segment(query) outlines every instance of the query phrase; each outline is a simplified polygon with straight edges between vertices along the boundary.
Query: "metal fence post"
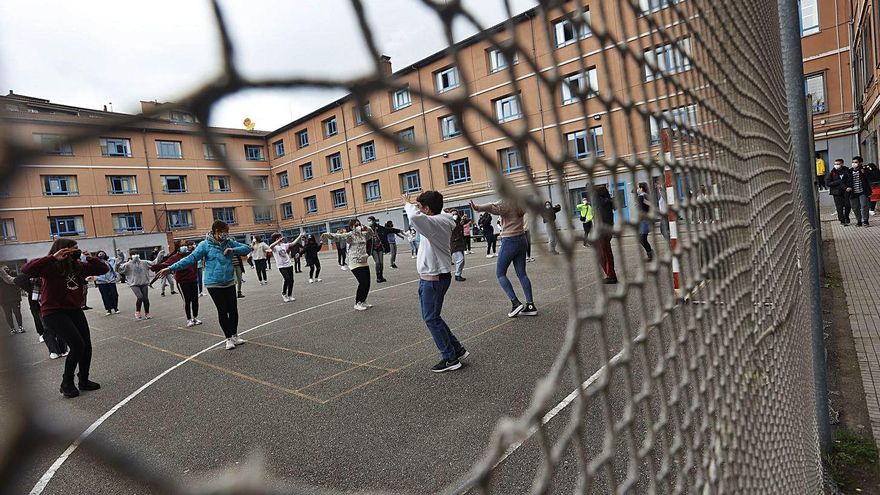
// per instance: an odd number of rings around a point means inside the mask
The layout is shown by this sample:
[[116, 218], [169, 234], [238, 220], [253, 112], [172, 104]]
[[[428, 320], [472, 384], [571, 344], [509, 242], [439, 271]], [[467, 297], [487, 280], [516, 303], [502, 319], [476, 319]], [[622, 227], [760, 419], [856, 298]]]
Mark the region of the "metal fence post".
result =
[[802, 267], [806, 278], [805, 286], [810, 306], [810, 324], [812, 332], [812, 345], [817, 427], [820, 447], [823, 453], [828, 452], [831, 444], [826, 367], [826, 357], [822, 321], [821, 298], [819, 283], [818, 217], [812, 203], [813, 190], [814, 163], [810, 154], [809, 124], [805, 104], [806, 99], [803, 72], [800, 30], [797, 0], [778, 0], [778, 6], [783, 64], [792, 147], [795, 166], [793, 170], [795, 183], [801, 197], [808, 204], [803, 204], [810, 228]]

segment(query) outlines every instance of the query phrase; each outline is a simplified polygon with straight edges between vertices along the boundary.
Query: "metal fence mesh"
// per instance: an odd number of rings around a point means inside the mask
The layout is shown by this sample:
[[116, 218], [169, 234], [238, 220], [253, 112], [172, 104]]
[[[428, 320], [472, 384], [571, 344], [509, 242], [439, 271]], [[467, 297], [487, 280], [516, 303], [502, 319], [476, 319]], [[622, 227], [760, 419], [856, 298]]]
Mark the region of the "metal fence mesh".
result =
[[[766, 0], [649, 0], [591, 1], [586, 23], [579, 2], [541, 2], [532, 19], [549, 45], [554, 41], [553, 22], [568, 15], [576, 31], [588, 28], [599, 51], [588, 53], [588, 43], [577, 43], [577, 62], [559, 60], [554, 46], [547, 46], [549, 58], [537, 59], [533, 40], [520, 39], [513, 22], [488, 38], [519, 64], [506, 68], [512, 92], [528, 92], [520, 71], [531, 73], [548, 95], [561, 94], [566, 70], [585, 72], [588, 58], [601, 67], [620, 67], [621, 75], [599, 70], [598, 93], [590, 98], [589, 88], [569, 86], [585, 121], [603, 114], [604, 152], [581, 157], [566, 141], [560, 105], [549, 103], [538, 112], [523, 101], [522, 120], [502, 126], [490, 108], [475, 103], [468, 78], [462, 78], [463, 91], [452, 97], [410, 87], [413, 97], [445, 107], [461, 119], [465, 138], [486, 165], [502, 196], [526, 203], [535, 215], [540, 214], [539, 187], [585, 177], [592, 183], [637, 183], [656, 176], [671, 187], [668, 197], [676, 242], [668, 242], [654, 227], [649, 239], [656, 247], [656, 262], [618, 263], [619, 285], [599, 285], [591, 299], [577, 298], [579, 282], [575, 267], [584, 260], [576, 235], [559, 239], [569, 294], [566, 338], [547, 376], [536, 386], [531, 403], [519, 418], [500, 420], [484, 455], [443, 492], [503, 492], [504, 463], [508, 453], [529, 438], [538, 445], [538, 461], [532, 467], [532, 494], [563, 489], [574, 493], [819, 493], [822, 476], [814, 412], [808, 313], [800, 262], [808, 251], [806, 203], [793, 185], [796, 176], [789, 136], [777, 4]], [[252, 80], [239, 73], [220, 7], [214, 4], [224, 56], [223, 74], [178, 103], [209, 123], [213, 104], [225, 95], [249, 88], [347, 88], [358, 101], [401, 86], [383, 75], [378, 64], [373, 76], [355, 80], [318, 80], [296, 74], [288, 79]], [[0, 494], [9, 492], [20, 468], [40, 445], [69, 437], [42, 414], [25, 389], [4, 406], [5, 427], [0, 445]], [[519, 188], [497, 170], [471, 123], [484, 121], [517, 147], [533, 149], [550, 165], [547, 177], [535, 172]], [[89, 437], [79, 447], [158, 493], [190, 493], [194, 491]], [[424, 1], [444, 24], [452, 58], [460, 63], [461, 48], [452, 39], [453, 21], [484, 29], [459, 1]], [[40, 155], [31, 143], [16, 141], [0, 127], [3, 182], [16, 172], [16, 166]], [[634, 207], [628, 219], [621, 214], [613, 227], [615, 250], [621, 251], [646, 217], [655, 226], [666, 217], [656, 207], [644, 214]], [[204, 492], [269, 493], [257, 472], [200, 488]], [[7, 391], [25, 378], [12, 348], [1, 346], [6, 370], [0, 377]], [[377, 61], [381, 57], [361, 0], [352, 0], [366, 46]], [[602, 367], [586, 369], [580, 353], [586, 343], [600, 350]], [[651, 145], [650, 119], [664, 139], [665, 148]], [[592, 238], [587, 254], [593, 269], [601, 270]], [[570, 204], [565, 204], [564, 227], [575, 232]], [[395, 137], [368, 117], [367, 124], [387, 139]], [[680, 266], [680, 293], [677, 297], [673, 287], [675, 266]], [[668, 191], [650, 186], [652, 204]], [[234, 166], [225, 166], [247, 186], [251, 183]], [[609, 335], [609, 319], [614, 319], [622, 334]], [[105, 130], [98, 129], [70, 140], [86, 140]], [[672, 44], [677, 48], [657, 54], [654, 48]], [[548, 129], [544, 139], [534, 128]], [[107, 122], [107, 130], [123, 123]]]

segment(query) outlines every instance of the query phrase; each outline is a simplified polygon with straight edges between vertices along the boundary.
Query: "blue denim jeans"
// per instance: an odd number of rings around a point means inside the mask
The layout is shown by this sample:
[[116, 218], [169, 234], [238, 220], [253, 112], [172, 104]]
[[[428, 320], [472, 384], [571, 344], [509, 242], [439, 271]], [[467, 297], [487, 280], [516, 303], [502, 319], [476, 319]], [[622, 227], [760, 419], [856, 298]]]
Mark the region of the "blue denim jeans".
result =
[[526, 233], [518, 236], [502, 238], [502, 243], [499, 252], [496, 267], [496, 275], [502, 288], [510, 300], [518, 299], [510, 281], [507, 276], [507, 272], [512, 262], [517, 276], [523, 288], [525, 294], [526, 302], [533, 303], [532, 287], [526, 272], [526, 255], [528, 247], [528, 242]]
[[451, 274], [444, 274], [439, 281], [420, 280], [419, 294], [422, 316], [436, 344], [444, 359], [451, 360], [455, 358], [456, 354], [462, 346], [453, 334], [441, 315], [444, 298], [451, 282]]

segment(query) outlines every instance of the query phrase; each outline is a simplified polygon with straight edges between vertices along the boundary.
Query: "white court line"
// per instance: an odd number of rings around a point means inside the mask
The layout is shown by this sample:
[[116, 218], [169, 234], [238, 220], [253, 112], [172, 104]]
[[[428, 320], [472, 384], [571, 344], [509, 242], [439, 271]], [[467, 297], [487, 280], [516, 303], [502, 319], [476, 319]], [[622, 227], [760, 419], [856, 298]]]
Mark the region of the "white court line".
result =
[[[575, 400], [578, 394], [577, 388], [569, 394], [542, 417], [541, 425], [545, 425]], [[529, 429], [525, 436], [510, 446], [493, 466], [493, 470], [517, 450], [529, 439], [537, 432], [539, 427], [536, 424]], [[621, 351], [610, 359], [608, 364], [602, 366], [592, 375], [581, 384], [581, 390], [585, 390], [591, 386], [607, 369], [609, 365], [615, 365], [621, 358], [623, 351]]]
[[[143, 385], [114, 406], [95, 421], [62, 453], [41, 477], [29, 493], [29, 495], [41, 495], [56, 473], [71, 455], [76, 451], [80, 444], [108, 419], [124, 406], [162, 378], [183, 365], [216, 347], [224, 343], [225, 339], [191, 355], [172, 366]], [[347, 300], [354, 296], [348, 296], [309, 307], [260, 324], [240, 333], [245, 334], [263, 327], [302, 313]], [[417, 282], [419, 278], [405, 282], [369, 291], [372, 293], [386, 290]], [[476, 268], [496, 264], [492, 263], [477, 265], [469, 268]]]

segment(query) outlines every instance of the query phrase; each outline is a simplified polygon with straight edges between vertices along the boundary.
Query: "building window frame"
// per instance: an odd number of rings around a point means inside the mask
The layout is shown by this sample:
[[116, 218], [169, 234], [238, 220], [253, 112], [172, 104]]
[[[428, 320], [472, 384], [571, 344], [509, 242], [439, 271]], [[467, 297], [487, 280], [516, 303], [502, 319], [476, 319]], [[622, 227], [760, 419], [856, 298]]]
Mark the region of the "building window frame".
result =
[[422, 189], [419, 170], [413, 170], [399, 174], [401, 186], [401, 190], [403, 194], [409, 194], [422, 191]]
[[506, 55], [502, 49], [498, 47], [490, 47], [487, 51], [488, 65], [488, 72], [491, 74], [501, 71], [513, 65], [518, 64], [518, 56], [517, 52], [513, 52], [512, 62], [508, 63]]
[[324, 133], [325, 137], [330, 137], [334, 136], [338, 134], [338, 127], [337, 123], [336, 116], [325, 119], [322, 123], [322, 128], [324, 129]]
[[[161, 176], [163, 188], [163, 193], [172, 194], [188, 193], [187, 182], [187, 175], [165, 175]], [[180, 187], [172, 189], [169, 186], [169, 181], [176, 181]]]
[[144, 232], [142, 214], [141, 212], [125, 212], [123, 213], [116, 213], [112, 214], [114, 229], [114, 233], [127, 233]]
[[331, 190], [330, 193], [333, 204], [333, 208], [347, 208], [347, 197], [346, 192], [344, 187], [339, 189]]
[[472, 180], [469, 167], [469, 159], [466, 157], [443, 163], [446, 174], [446, 181], [448, 186], [458, 185], [470, 182]]
[[209, 192], [214, 193], [225, 193], [232, 192], [231, 183], [231, 177], [227, 175], [209, 175], [207, 177], [209, 188]]
[[50, 230], [50, 234], [51, 238], [73, 236], [81, 236], [86, 234], [84, 223], [84, 217], [81, 215], [69, 215], [65, 216], [49, 216]]
[[457, 66], [451, 66], [446, 68], [439, 70], [434, 73], [434, 77], [436, 88], [436, 93], [443, 93], [459, 87], [460, 83], [460, 74]]
[[[683, 37], [672, 43], [667, 43], [650, 48], [644, 51], [643, 54], [645, 60], [644, 69], [644, 80], [647, 82], [664, 77], [685, 72], [692, 68], [691, 60], [692, 56], [691, 49], [690, 37]], [[659, 67], [657, 73], [650, 67], [649, 62]]]
[[235, 225], [238, 223], [236, 218], [235, 207], [213, 207], [212, 210], [212, 216], [213, 220], [220, 220], [230, 225]]
[[318, 213], [318, 209], [317, 198], [315, 195], [304, 198], [304, 201], [306, 214], [311, 214]]
[[358, 146], [359, 155], [363, 164], [371, 162], [377, 160], [376, 153], [375, 142], [371, 140]]
[[819, 4], [818, 0], [798, 0], [798, 10], [799, 22], [801, 33], [801, 37], [805, 37], [820, 32]]
[[[812, 96], [817, 89], [821, 91], [822, 98], [813, 98], [812, 103], [813, 114], [820, 114], [828, 112], [827, 99], [827, 90], [825, 72], [823, 71], [804, 75], [805, 93]], [[811, 89], [811, 82], [818, 80], [818, 84], [814, 84]]]
[[272, 143], [273, 150], [275, 155], [275, 158], [279, 158], [285, 156], [284, 139], [278, 140]]
[[35, 143], [42, 148], [44, 153], [48, 155], [59, 156], [72, 156], [74, 155], [71, 143], [65, 142], [69, 137], [61, 134], [43, 133], [33, 133]]
[[373, 202], [381, 200], [381, 187], [379, 179], [363, 183], [365, 202]]
[[266, 223], [270, 223], [274, 222], [274, 209], [270, 206], [252, 205], [252, 211], [254, 219], [254, 224]]
[[13, 218], [4, 218], [0, 220], [0, 240], [7, 241], [13, 241], [17, 239], [15, 228], [15, 222]]
[[308, 181], [314, 179], [314, 172], [313, 167], [311, 162], [307, 162], [299, 166], [301, 172], [301, 176], [303, 181]]
[[265, 156], [264, 151], [262, 145], [244, 144], [245, 157], [247, 161], [265, 161]]
[[101, 152], [103, 157], [132, 157], [131, 144], [130, 139], [126, 138], [119, 138], [110, 137], [106, 138], [100, 138], [99, 141]]
[[512, 146], [504, 148], [498, 150], [498, 158], [501, 171], [506, 174], [521, 171], [528, 169], [525, 157], [528, 155], [518, 147]]
[[[217, 160], [222, 157], [226, 157], [226, 143], [215, 143], [215, 149], [211, 147], [210, 143], [203, 143], [203, 156], [205, 160]], [[218, 151], [215, 155], [214, 151]]]
[[155, 140], [156, 154], [158, 159], [183, 159], [182, 145], [182, 141], [166, 140]]
[[310, 142], [309, 143], [309, 138], [308, 129], [304, 129], [296, 132], [297, 143], [298, 149], [301, 149], [309, 146]]
[[565, 105], [580, 102], [582, 93], [588, 98], [595, 97], [598, 93], [598, 76], [596, 67], [592, 67], [582, 72], [578, 72], [565, 76], [561, 84], [561, 104]]
[[294, 215], [293, 207], [291, 202], [285, 202], [280, 204], [282, 219], [287, 220], [292, 219]]
[[[166, 221], [168, 225], [168, 229], [174, 230], [175, 229], [190, 229], [194, 228], [192, 209], [180, 209], [176, 210], [166, 210]], [[175, 218], [175, 222], [171, 220]]]
[[520, 95], [519, 93], [504, 96], [493, 101], [496, 113], [496, 118], [498, 123], [504, 123], [519, 119], [523, 117], [522, 103]]
[[137, 194], [137, 180], [135, 175], [108, 175], [107, 177], [108, 190], [108, 194], [115, 195]]
[[556, 48], [561, 48], [572, 44], [580, 40], [586, 39], [592, 35], [592, 31], [590, 26], [591, 18], [590, 9], [584, 8], [582, 22], [575, 26], [574, 16], [578, 15], [576, 11], [570, 13], [553, 23], [554, 31], [554, 40], [556, 44]]
[[463, 133], [457, 115], [451, 114], [439, 118], [441, 131], [441, 136], [443, 140], [451, 139], [459, 136]]
[[335, 173], [343, 171], [343, 166], [341, 152], [336, 152], [326, 157], [327, 161], [328, 169], [329, 173]]
[[396, 90], [391, 93], [392, 107], [393, 111], [397, 111], [408, 107], [412, 105], [412, 100], [409, 86], [407, 85], [406, 87], [402, 88]]
[[399, 153], [407, 152], [413, 149], [415, 145], [415, 127], [410, 127], [395, 133], [397, 149]]
[[41, 175], [44, 196], [75, 196], [79, 195], [77, 175]]

